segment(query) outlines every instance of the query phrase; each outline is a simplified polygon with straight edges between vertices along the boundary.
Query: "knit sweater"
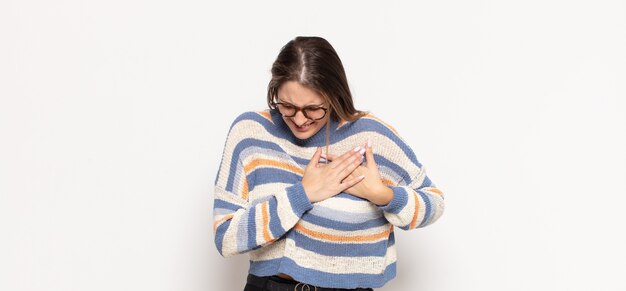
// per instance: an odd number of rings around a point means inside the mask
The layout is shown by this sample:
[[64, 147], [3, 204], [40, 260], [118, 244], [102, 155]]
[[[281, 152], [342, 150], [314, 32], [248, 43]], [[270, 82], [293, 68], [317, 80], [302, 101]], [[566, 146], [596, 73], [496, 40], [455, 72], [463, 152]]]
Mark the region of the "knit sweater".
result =
[[331, 288], [376, 288], [382, 286], [396, 275], [396, 255], [394, 227], [406, 230], [424, 227], [438, 220], [444, 210], [444, 195], [427, 176], [424, 167], [416, 158], [415, 154], [394, 128], [371, 113], [354, 121], [330, 120], [329, 154], [338, 156], [371, 140], [374, 158], [377, 164], [383, 184], [393, 190], [393, 199], [386, 205], [377, 205], [367, 200], [343, 192], [322, 201], [311, 203], [301, 183], [304, 170], [318, 147], [326, 148], [326, 130], [325, 126], [308, 139], [298, 139], [291, 131], [276, 109], [241, 113], [232, 123], [225, 141], [222, 159], [215, 181], [213, 215], [213, 228], [216, 247], [224, 258], [247, 252], [250, 260], [249, 273], [259, 276], [269, 276], [284, 272], [302, 283]]

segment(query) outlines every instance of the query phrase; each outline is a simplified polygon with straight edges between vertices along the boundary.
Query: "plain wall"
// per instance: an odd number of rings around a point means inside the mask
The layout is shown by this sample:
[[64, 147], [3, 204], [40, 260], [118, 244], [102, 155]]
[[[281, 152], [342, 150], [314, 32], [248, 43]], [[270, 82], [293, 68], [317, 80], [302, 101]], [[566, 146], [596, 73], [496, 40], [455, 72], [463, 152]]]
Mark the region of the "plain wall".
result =
[[624, 204], [626, 196], [626, 1], [275, 1], [49, 1], [0, 1], [0, 290], [185, 290], [242, 290], [248, 266], [246, 255], [224, 260], [214, 246], [212, 228], [213, 185], [229, 125], [242, 111], [266, 109], [265, 96], [272, 62], [282, 46], [297, 35], [322, 36], [334, 46], [343, 61], [357, 108], [371, 111], [395, 127], [407, 141], [446, 197], [446, 211], [434, 225], [410, 231], [397, 230], [398, 276], [380, 290], [480, 291], [495, 290], [626, 290], [626, 245]]

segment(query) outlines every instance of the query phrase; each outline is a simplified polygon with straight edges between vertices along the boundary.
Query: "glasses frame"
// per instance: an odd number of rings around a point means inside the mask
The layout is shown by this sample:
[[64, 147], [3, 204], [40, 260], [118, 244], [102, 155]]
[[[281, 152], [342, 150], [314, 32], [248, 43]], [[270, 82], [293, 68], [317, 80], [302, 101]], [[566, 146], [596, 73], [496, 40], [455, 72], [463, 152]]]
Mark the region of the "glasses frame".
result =
[[[283, 117], [293, 117], [300, 111], [302, 111], [303, 115], [308, 119], [316, 121], [322, 119], [326, 116], [328, 109], [320, 105], [310, 105], [302, 107], [296, 106], [292, 104], [284, 102], [272, 102], [275, 107]], [[320, 109], [324, 110], [324, 115], [323, 113], [322, 117], [316, 119], [310, 118], [307, 114], [305, 110], [305, 109], [310, 108]], [[278, 108], [279, 103], [280, 104], [284, 104], [282, 105], [290, 106], [295, 108], [295, 111], [293, 115], [289, 115], [289, 116], [282, 114]]]

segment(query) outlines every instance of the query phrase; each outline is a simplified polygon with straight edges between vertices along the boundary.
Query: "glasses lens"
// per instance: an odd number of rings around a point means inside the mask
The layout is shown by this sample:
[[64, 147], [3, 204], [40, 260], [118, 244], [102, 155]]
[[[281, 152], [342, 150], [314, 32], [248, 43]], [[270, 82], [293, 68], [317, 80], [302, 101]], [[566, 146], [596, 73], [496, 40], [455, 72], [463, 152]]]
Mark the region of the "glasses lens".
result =
[[316, 108], [314, 107], [310, 108], [305, 108], [304, 110], [307, 116], [311, 119], [321, 119], [325, 114], [325, 110], [319, 107]]
[[280, 113], [285, 116], [289, 117], [294, 115], [296, 110], [295, 111], [295, 107], [286, 104], [278, 103], [277, 106]]

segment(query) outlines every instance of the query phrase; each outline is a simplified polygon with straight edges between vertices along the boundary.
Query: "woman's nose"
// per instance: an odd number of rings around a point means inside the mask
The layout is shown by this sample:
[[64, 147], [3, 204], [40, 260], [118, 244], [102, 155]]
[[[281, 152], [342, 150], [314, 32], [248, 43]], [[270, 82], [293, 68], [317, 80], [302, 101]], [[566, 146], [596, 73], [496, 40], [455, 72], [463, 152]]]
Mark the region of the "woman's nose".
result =
[[307, 122], [307, 118], [304, 115], [302, 111], [298, 111], [294, 117], [294, 121], [298, 126], [302, 126], [303, 125]]

